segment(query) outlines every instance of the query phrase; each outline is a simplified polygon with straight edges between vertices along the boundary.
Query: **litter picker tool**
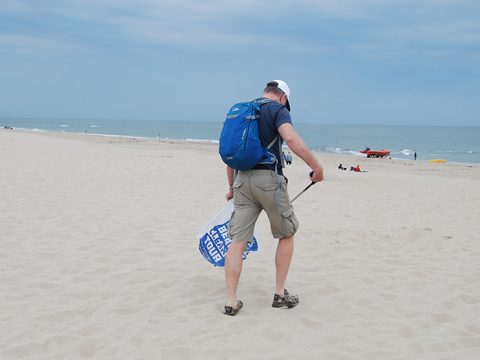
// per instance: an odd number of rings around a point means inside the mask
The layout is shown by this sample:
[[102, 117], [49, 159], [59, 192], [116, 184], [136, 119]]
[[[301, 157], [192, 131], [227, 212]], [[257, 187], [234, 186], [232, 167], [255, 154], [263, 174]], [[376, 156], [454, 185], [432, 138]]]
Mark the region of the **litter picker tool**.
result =
[[[316, 183], [312, 181], [309, 185], [305, 187], [302, 191], [291, 200], [291, 203], [293, 203], [293, 201], [294, 201], [307, 190], [313, 185]], [[313, 171], [309, 174], [311, 178], [313, 175]]]

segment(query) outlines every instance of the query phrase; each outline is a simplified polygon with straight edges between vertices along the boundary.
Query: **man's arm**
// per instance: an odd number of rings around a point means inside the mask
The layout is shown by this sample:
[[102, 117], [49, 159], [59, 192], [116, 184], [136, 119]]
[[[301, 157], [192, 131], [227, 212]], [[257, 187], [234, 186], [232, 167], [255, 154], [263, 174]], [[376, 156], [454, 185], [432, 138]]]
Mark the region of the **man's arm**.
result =
[[226, 196], [227, 201], [231, 200], [233, 198], [234, 190], [233, 192], [234, 174], [234, 169], [227, 166], [226, 173], [227, 171], [227, 178], [229, 186], [229, 190]]
[[304, 142], [302, 138], [298, 135], [293, 127], [290, 123], [283, 123], [278, 129], [280, 134], [287, 144], [291, 151], [292, 151], [304, 161], [313, 171], [313, 175], [311, 178], [313, 182], [319, 182], [324, 179], [323, 168], [317, 160]]

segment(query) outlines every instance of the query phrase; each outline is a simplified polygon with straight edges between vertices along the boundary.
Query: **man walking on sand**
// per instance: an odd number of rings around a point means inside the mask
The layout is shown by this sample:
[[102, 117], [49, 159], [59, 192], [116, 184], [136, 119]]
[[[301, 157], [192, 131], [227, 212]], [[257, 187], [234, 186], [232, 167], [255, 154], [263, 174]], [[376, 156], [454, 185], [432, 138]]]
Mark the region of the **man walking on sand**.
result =
[[234, 169], [227, 167], [227, 175], [229, 186], [229, 190], [226, 196], [227, 200], [234, 199], [234, 211], [230, 220], [229, 235], [232, 241], [226, 256], [225, 269], [225, 277], [227, 297], [227, 303], [224, 311], [225, 315], [235, 316], [244, 304], [237, 299], [237, 292], [242, 266], [242, 257], [246, 245], [253, 237], [255, 223], [262, 210], [266, 212], [270, 222], [273, 237], [279, 239], [275, 256], [276, 278], [272, 307], [279, 308], [291, 308], [299, 304], [299, 296], [287, 293], [285, 285], [294, 249], [294, 237], [299, 225], [298, 220], [294, 213], [287, 191], [287, 179], [283, 176], [281, 144], [284, 139], [289, 148], [313, 170], [311, 181], [318, 182], [323, 181], [323, 168], [294, 129], [291, 122], [289, 101], [290, 95], [290, 90], [287, 84], [281, 80], [274, 80], [269, 82], [264, 90], [263, 97], [274, 101], [264, 103], [260, 107], [259, 130], [261, 142], [264, 147], [273, 142], [280, 135], [279, 147], [273, 146], [268, 150], [275, 155], [277, 162], [273, 164], [258, 164], [252, 170], [239, 170], [234, 179]]

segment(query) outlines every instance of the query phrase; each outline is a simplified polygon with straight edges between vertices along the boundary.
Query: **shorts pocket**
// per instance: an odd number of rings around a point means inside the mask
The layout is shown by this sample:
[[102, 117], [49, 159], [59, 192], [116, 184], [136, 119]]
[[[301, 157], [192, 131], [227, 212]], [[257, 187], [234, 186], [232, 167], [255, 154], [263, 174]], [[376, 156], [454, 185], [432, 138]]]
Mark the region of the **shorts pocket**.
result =
[[235, 211], [232, 211], [228, 224], [228, 233], [230, 240], [232, 237], [232, 230], [234, 230], [234, 226], [232, 226], [233, 221], [234, 222], [233, 218], [234, 220]]
[[243, 183], [239, 181], [235, 181], [237, 182], [234, 182], [233, 187], [235, 189], [237, 189], [241, 187]]
[[279, 187], [279, 185], [275, 183], [272, 184], [255, 184], [257, 185], [255, 186], [264, 191], [274, 191], [278, 189]]
[[245, 191], [245, 186], [243, 186], [243, 183], [239, 181], [235, 181], [233, 185], [234, 191], [234, 196], [233, 200], [235, 205], [239, 205], [246, 204], [248, 201], [244, 193]]
[[282, 213], [282, 219], [284, 227], [285, 235], [286, 237], [291, 236], [295, 234], [299, 226], [299, 222], [294, 212], [293, 207], [292, 207]]

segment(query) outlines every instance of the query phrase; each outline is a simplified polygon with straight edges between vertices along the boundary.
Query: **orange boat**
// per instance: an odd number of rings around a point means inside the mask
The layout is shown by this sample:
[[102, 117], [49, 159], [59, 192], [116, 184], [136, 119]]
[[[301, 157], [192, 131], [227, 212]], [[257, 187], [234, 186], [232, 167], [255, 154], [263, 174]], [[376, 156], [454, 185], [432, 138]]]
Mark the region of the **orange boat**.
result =
[[389, 155], [390, 155], [390, 151], [385, 149], [377, 150], [373, 150], [369, 148], [366, 148], [360, 152], [367, 155], [367, 158], [373, 157], [376, 158], [383, 158]]

